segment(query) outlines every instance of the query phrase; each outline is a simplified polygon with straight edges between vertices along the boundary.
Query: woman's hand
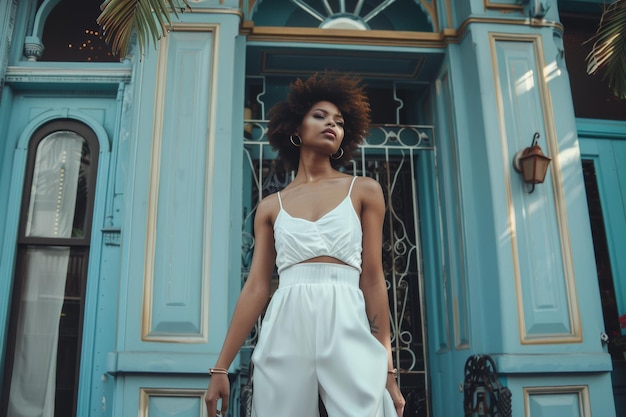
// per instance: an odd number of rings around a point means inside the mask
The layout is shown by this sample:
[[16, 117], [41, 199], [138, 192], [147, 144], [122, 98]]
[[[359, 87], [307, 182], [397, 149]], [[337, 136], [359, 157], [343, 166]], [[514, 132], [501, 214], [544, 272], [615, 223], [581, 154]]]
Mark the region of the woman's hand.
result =
[[398, 417], [403, 417], [404, 408], [406, 402], [403, 396], [397, 383], [395, 374], [390, 374], [387, 378], [386, 388], [390, 394]]
[[[212, 374], [210, 381], [205, 397], [205, 401], [208, 413], [208, 417], [225, 416], [229, 405], [230, 389], [230, 382], [227, 374]], [[218, 402], [221, 398], [221, 408], [218, 410]]]

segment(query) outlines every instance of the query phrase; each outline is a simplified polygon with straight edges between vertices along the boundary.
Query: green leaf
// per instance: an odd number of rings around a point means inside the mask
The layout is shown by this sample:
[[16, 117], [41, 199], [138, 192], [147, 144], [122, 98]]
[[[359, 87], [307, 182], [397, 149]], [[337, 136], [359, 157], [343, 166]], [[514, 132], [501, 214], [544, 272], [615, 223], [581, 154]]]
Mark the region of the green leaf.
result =
[[[150, 42], [156, 47], [158, 41], [161, 37], [166, 36], [171, 23], [170, 11], [178, 16], [179, 1], [175, 0], [106, 0], [101, 6], [101, 13], [97, 20], [102, 29], [105, 36], [105, 41], [110, 44], [114, 54], [124, 57], [128, 52], [133, 31], [136, 31], [140, 52], [142, 54], [145, 47]], [[187, 0], [182, 0], [187, 7], [189, 7]]]
[[612, 90], [614, 94], [622, 99], [626, 99], [626, 0], [615, 0], [606, 7], [603, 11], [597, 32], [594, 35], [590, 40], [594, 42], [591, 52], [587, 55], [587, 70], [588, 74], [596, 74], [602, 72], [604, 79]]

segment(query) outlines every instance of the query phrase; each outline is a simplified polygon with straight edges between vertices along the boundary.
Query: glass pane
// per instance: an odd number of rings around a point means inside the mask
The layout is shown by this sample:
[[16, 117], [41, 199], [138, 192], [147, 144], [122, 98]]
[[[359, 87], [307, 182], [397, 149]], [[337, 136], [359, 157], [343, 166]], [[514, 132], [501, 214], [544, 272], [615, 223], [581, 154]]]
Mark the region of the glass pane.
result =
[[54, 416], [73, 416], [77, 389], [77, 378], [80, 361], [81, 331], [83, 308], [83, 290], [86, 274], [87, 250], [79, 248], [41, 246], [29, 246], [22, 249], [21, 262], [19, 308], [16, 319], [15, 348], [12, 358], [12, 367], [8, 414], [11, 417], [29, 417], [35, 415], [51, 415], [43, 412], [54, 410]]
[[88, 177], [90, 162], [90, 152], [87, 142], [77, 133], [70, 131], [57, 131], [44, 138], [38, 145], [35, 160], [25, 233], [26, 237], [81, 238], [85, 235], [85, 219], [87, 204], [89, 200]]
[[119, 57], [113, 55], [109, 46], [105, 43], [101, 30], [96, 21], [100, 13], [100, 5], [103, 0], [62, 0], [50, 13], [46, 21], [42, 38], [44, 49], [41, 61], [92, 62], [119, 62]]
[[13, 369], [10, 390], [8, 415], [12, 417], [24, 417], [28, 415], [24, 410], [28, 409], [35, 415], [54, 406], [50, 401], [50, 393], [54, 393], [55, 367], [57, 351], [59, 318], [62, 310], [70, 250], [66, 247], [28, 247], [24, 254], [24, 269], [21, 275], [21, 292], [19, 296], [19, 310], [17, 318], [17, 329], [15, 337], [15, 354], [13, 358]]
[[78, 364], [77, 360], [80, 356], [80, 334], [79, 327], [81, 323], [81, 304], [80, 300], [74, 300], [65, 298], [59, 322], [59, 333], [57, 359], [56, 389], [55, 402], [55, 416], [71, 416], [74, 410]]

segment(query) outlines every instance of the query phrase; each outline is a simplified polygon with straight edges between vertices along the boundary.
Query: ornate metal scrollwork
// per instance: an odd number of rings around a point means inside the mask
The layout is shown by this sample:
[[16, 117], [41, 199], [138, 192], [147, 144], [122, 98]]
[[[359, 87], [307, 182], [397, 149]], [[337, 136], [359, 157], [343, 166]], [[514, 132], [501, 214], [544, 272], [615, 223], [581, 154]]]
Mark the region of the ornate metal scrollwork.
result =
[[[422, 273], [420, 269], [421, 261], [417, 187], [415, 176], [417, 157], [426, 158], [434, 149], [434, 134], [432, 126], [412, 125], [383, 125], [372, 128], [366, 142], [362, 144], [352, 161], [340, 169], [352, 175], [363, 175], [376, 179], [382, 186], [386, 204], [382, 252], [386, 283], [390, 302], [390, 325], [394, 362], [399, 370], [399, 384], [406, 397], [405, 417], [428, 417], [430, 413], [427, 382], [426, 341], [423, 313], [424, 307], [421, 290]], [[247, 120], [243, 122], [251, 126], [249, 137], [244, 140], [244, 170], [251, 180], [245, 186], [242, 237], [242, 284], [247, 278], [254, 248], [253, 217], [262, 198], [285, 187], [293, 179], [293, 172], [287, 170], [283, 163], [275, 159], [266, 137], [267, 122], [262, 120]], [[255, 346], [261, 325], [260, 320], [246, 340], [245, 347], [251, 351]], [[273, 285], [278, 283], [275, 275]]]
[[466, 360], [464, 371], [464, 417], [512, 417], [512, 412], [511, 403], [512, 395], [510, 390], [501, 384], [497, 373], [497, 369], [494, 360], [488, 355], [472, 355]]

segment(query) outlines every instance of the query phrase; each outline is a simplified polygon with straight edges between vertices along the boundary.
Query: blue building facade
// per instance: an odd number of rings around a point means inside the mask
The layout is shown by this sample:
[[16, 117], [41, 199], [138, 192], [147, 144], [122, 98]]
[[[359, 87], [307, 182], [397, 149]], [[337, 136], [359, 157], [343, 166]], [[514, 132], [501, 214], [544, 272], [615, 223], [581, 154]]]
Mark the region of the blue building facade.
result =
[[[93, 17], [75, 13], [86, 38], [75, 44], [61, 33], [73, 4], [70, 0], [19, 1], [0, 0], [0, 310], [2, 383], [1, 412], [11, 416], [198, 416], [204, 413], [203, 395], [253, 252], [252, 220], [258, 200], [288, 184], [291, 174], [278, 163], [264, 136], [267, 110], [285, 95], [291, 80], [328, 69], [358, 73], [364, 78], [373, 109], [372, 133], [345, 171], [378, 179], [386, 193], [387, 209], [383, 254], [389, 291], [394, 354], [409, 416], [487, 415], [486, 390], [467, 393], [467, 360], [476, 354], [492, 357], [499, 382], [512, 392], [512, 416], [617, 416], [626, 409], [622, 395], [626, 367], [616, 333], [621, 333], [618, 317], [626, 311], [626, 265], [623, 237], [626, 232], [626, 157], [626, 123], [621, 102], [593, 105], [567, 57], [577, 53], [575, 35], [584, 22], [596, 25], [602, 10], [598, 1], [436, 0], [357, 1], [199, 0], [173, 15], [171, 29], [155, 46], [134, 47], [121, 62], [97, 47], [101, 35]], [[514, 154], [530, 146], [534, 137], [551, 160], [545, 181], [530, 189], [513, 167]], [[240, 416], [239, 395], [246, 378], [258, 327], [230, 369], [233, 389], [231, 415]]]

